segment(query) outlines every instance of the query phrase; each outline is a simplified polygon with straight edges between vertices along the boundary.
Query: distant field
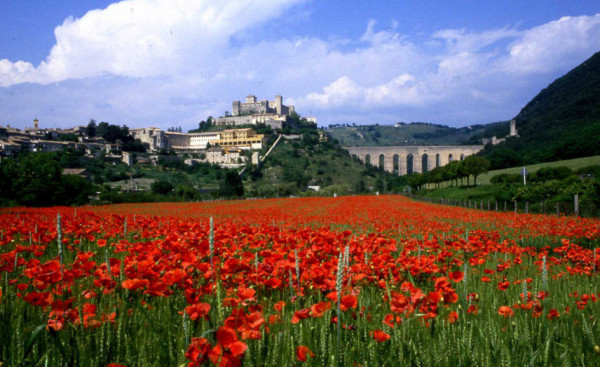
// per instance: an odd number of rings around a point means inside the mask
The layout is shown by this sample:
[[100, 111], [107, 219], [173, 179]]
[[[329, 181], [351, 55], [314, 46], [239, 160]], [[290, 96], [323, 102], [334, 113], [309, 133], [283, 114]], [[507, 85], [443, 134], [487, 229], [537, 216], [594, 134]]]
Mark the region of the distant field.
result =
[[[583, 167], [594, 165], [600, 165], [600, 155], [588, 157], [566, 160], [531, 165], [525, 166], [530, 174], [544, 167], [553, 167], [566, 166], [573, 170], [576, 170]], [[485, 184], [489, 184], [492, 176], [505, 173], [510, 174], [521, 173], [522, 167], [514, 167], [505, 169], [491, 171], [478, 177], [478, 183]]]
[[110, 182], [109, 185], [114, 188], [118, 187], [122, 190], [149, 190], [152, 183], [156, 180], [147, 178], [135, 178], [135, 179]]

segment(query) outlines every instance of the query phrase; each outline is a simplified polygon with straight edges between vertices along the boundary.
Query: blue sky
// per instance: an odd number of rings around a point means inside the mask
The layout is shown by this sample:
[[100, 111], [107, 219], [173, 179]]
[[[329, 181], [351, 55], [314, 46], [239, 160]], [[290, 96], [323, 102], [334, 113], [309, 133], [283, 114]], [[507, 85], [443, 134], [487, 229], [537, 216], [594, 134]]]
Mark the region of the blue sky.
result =
[[600, 5], [599, 1], [432, 1], [385, 0], [377, 1], [236, 0], [130, 0], [119, 2], [100, 0], [2, 0], [0, 10], [0, 124], [26, 128], [36, 116], [44, 127], [84, 125], [91, 119], [136, 127], [146, 126], [195, 128], [199, 121], [231, 109], [231, 101], [253, 93], [260, 99], [272, 99], [277, 94], [284, 95], [284, 104], [294, 104], [301, 115], [317, 117], [320, 125], [339, 123], [372, 123], [389, 124], [399, 121], [424, 121], [457, 126], [511, 119], [541, 89], [600, 50]]

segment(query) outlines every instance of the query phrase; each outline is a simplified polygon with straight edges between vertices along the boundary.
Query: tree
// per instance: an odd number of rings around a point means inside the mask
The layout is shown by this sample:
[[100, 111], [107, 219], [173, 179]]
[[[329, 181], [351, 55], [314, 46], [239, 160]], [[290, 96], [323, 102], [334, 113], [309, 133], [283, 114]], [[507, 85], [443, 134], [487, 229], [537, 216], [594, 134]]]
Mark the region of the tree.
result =
[[35, 153], [23, 156], [20, 161], [18, 175], [13, 178], [17, 189], [16, 198], [19, 204], [30, 206], [50, 206], [58, 204], [63, 193], [60, 186], [61, 178], [61, 168], [55, 158], [55, 154], [49, 153]]
[[61, 178], [61, 188], [64, 194], [61, 197], [60, 205], [83, 205], [89, 202], [89, 198], [94, 192], [93, 186], [84, 178], [74, 175], [63, 175]]
[[151, 191], [156, 194], [163, 195], [167, 195], [172, 192], [173, 188], [172, 184], [166, 181], [162, 180], [154, 181], [151, 185]]
[[228, 171], [220, 185], [220, 192], [221, 196], [230, 197], [237, 196], [241, 196], [244, 194], [244, 190], [243, 183], [237, 172], [233, 171]]
[[464, 170], [467, 175], [467, 179], [470, 175], [474, 175], [474, 185], [476, 185], [478, 175], [485, 173], [489, 170], [490, 166], [490, 161], [482, 157], [476, 156], [468, 156], [463, 162]]
[[93, 119], [91, 119], [90, 122], [85, 129], [85, 135], [86, 135], [91, 138], [95, 137], [96, 135], [96, 121]]

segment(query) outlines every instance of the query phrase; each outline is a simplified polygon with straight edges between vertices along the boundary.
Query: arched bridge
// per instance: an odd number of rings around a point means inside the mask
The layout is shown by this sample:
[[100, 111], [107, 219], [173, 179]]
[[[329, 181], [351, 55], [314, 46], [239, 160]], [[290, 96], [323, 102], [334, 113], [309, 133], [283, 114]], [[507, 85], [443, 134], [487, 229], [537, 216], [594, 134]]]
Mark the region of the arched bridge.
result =
[[483, 149], [484, 145], [467, 145], [465, 146], [397, 146], [375, 147], [344, 147], [351, 155], [355, 156], [364, 163], [385, 169], [385, 171], [400, 175], [426, 172], [436, 167], [440, 167], [445, 165], [452, 161], [459, 160], [463, 160], [465, 157], [476, 153]]

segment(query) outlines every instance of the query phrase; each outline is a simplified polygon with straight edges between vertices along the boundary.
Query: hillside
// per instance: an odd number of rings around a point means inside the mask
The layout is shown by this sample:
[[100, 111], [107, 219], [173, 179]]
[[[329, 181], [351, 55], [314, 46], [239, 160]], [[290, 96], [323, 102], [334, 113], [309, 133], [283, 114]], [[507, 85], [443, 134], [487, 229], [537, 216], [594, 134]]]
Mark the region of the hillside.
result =
[[477, 136], [476, 140], [480, 140], [480, 138], [495, 135], [489, 133], [490, 127], [499, 128], [503, 131], [506, 130], [505, 136], [508, 132], [508, 122], [486, 125], [474, 125], [466, 127], [458, 128], [449, 127], [444, 125], [416, 122], [410, 123], [400, 123], [396, 125], [372, 125], [350, 126], [333, 126], [327, 132], [343, 146], [390, 146], [413, 145], [456, 145], [463, 144]]
[[515, 118], [516, 120], [519, 137], [510, 139], [496, 146], [486, 148], [482, 154], [492, 161], [492, 168], [503, 168], [518, 165], [582, 157], [600, 154], [600, 51], [562, 77], [556, 80], [543, 90], [525, 106]]
[[308, 186], [319, 186], [322, 195], [344, 194], [354, 194], [378, 190], [383, 192], [383, 187], [388, 175], [371, 167], [366, 167], [361, 163], [351, 158], [348, 153], [338, 145], [331, 142], [318, 142], [317, 135], [305, 133], [302, 139], [294, 140], [288, 140], [282, 139], [260, 168], [256, 168], [244, 177], [244, 190], [246, 196], [255, 197], [277, 197], [293, 195], [311, 195], [311, 190], [306, 191]]

